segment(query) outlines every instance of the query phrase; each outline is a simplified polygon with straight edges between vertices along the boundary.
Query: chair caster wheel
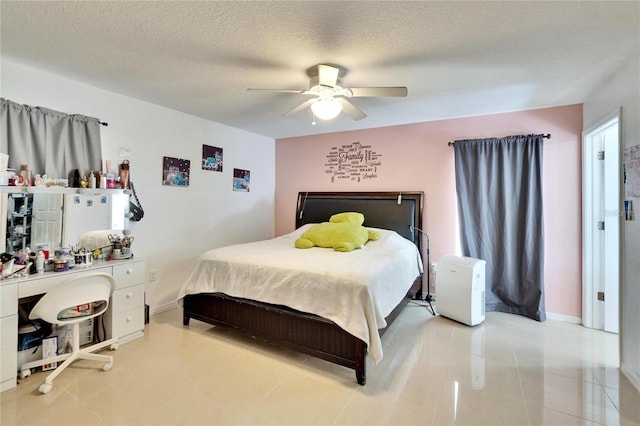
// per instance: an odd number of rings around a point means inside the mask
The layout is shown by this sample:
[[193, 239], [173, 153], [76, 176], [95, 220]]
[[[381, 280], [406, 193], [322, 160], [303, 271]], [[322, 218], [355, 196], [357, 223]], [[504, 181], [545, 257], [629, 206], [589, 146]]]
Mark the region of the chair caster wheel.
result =
[[43, 394], [45, 394], [51, 391], [52, 387], [52, 384], [47, 383], [43, 383], [39, 388], [39, 391]]
[[103, 371], [107, 371], [111, 370], [112, 366], [112, 363], [108, 362], [106, 362], [103, 366]]
[[30, 376], [31, 374], [31, 370], [29, 369], [24, 369], [26, 370], [21, 370], [20, 374], [20, 378], [23, 379], [24, 379]]

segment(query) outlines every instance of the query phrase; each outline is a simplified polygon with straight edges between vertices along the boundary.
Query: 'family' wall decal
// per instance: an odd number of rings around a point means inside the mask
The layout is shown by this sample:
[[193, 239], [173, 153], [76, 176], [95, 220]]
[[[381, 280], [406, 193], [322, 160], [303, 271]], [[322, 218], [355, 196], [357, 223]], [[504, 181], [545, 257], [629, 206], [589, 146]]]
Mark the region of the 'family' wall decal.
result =
[[382, 155], [373, 150], [371, 145], [363, 145], [358, 141], [338, 147], [332, 147], [330, 152], [326, 155], [325, 173], [331, 176], [331, 183], [338, 181], [345, 180], [358, 182], [369, 179], [374, 179], [378, 177], [378, 171], [381, 166], [381, 159]]

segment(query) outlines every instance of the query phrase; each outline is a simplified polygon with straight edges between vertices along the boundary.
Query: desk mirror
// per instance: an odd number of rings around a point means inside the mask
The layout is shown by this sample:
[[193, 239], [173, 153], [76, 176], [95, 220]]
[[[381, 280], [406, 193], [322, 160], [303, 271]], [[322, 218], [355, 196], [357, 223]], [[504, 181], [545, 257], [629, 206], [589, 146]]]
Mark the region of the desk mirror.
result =
[[7, 204], [2, 213], [7, 219], [2, 221], [6, 238], [6, 252], [13, 254], [28, 247], [32, 249], [45, 244], [52, 250], [58, 247], [68, 247], [76, 245], [83, 234], [90, 231], [124, 229], [129, 196], [125, 194], [98, 194], [52, 193], [43, 192], [29, 193], [2, 193], [2, 204]]

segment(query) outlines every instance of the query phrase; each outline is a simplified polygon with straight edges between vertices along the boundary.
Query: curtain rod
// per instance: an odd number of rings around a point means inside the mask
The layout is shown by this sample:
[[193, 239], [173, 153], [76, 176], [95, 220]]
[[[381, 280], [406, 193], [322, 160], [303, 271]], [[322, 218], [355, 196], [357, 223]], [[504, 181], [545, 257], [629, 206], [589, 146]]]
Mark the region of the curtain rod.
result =
[[[543, 134], [539, 135], [542, 136], [544, 138], [551, 139], [551, 135], [550, 133], [548, 134]], [[456, 142], [448, 142], [448, 146], [454, 146], [454, 143]]]
[[[39, 107], [39, 106], [34, 107], [24, 104], [17, 104], [17, 103], [7, 99], [3, 98], [0, 97], [0, 101], [2, 101], [2, 103], [7, 102], [24, 107], [28, 109], [30, 109], [34, 108], [40, 110], [47, 110], [52, 111], [59, 114], [63, 114], [70, 117], [74, 117], [76, 115], [80, 115], [78, 114], [69, 114], [62, 112], [53, 110], [49, 110], [48, 108]], [[98, 120], [99, 124], [103, 126], [108, 126], [108, 122], [103, 122]]]

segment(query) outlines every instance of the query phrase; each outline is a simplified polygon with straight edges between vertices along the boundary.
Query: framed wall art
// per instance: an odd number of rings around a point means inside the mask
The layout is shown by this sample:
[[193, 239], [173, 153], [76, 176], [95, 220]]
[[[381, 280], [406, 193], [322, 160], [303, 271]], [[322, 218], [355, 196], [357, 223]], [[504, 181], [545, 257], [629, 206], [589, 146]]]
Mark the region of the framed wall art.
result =
[[163, 157], [163, 185], [174, 186], [189, 186], [190, 168], [190, 160], [174, 158], [172, 157]]
[[223, 149], [216, 147], [202, 144], [202, 169], [205, 170], [221, 172], [223, 171]]
[[250, 171], [246, 170], [238, 169], [234, 168], [233, 179], [233, 190], [243, 192], [249, 192], [250, 186]]

